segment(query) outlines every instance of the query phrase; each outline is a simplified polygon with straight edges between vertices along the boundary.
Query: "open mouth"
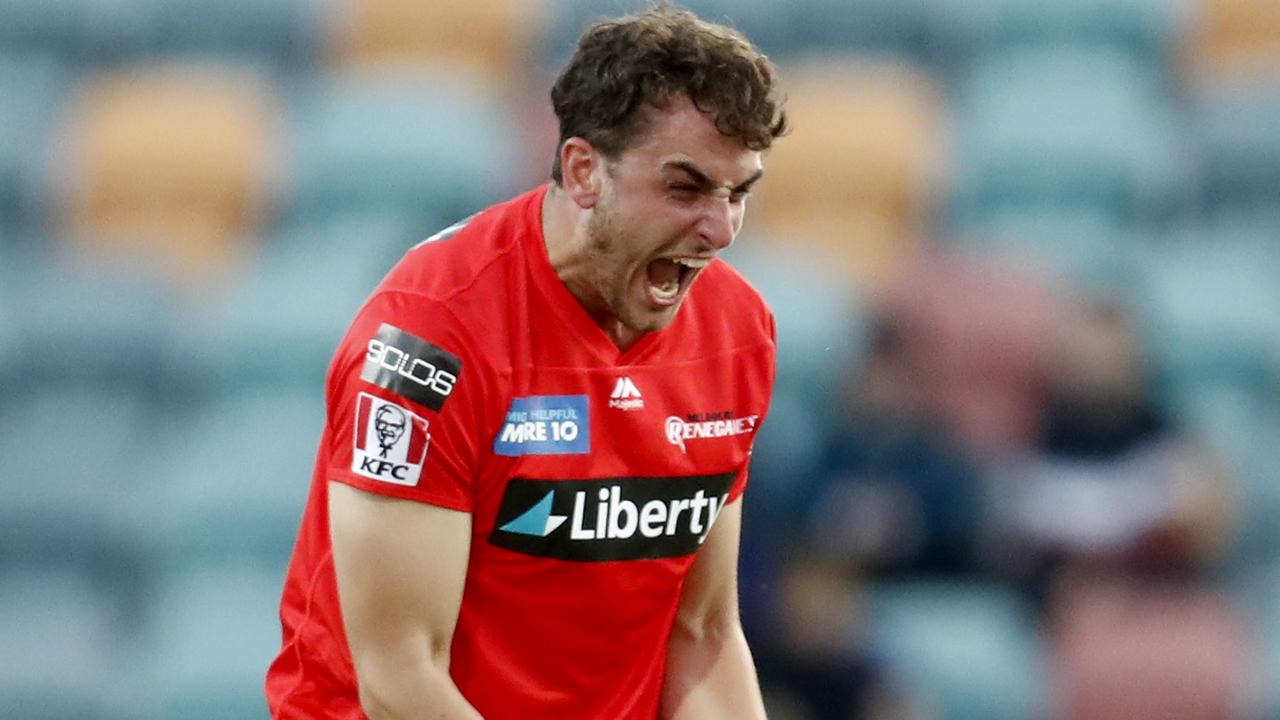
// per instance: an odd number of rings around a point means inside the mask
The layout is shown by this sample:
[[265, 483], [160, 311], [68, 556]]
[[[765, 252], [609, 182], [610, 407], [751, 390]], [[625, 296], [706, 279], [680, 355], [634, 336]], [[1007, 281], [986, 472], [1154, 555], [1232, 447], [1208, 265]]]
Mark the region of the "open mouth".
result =
[[669, 306], [674, 304], [691, 283], [695, 275], [710, 262], [710, 258], [671, 257], [654, 259], [647, 267], [648, 290], [656, 306]]

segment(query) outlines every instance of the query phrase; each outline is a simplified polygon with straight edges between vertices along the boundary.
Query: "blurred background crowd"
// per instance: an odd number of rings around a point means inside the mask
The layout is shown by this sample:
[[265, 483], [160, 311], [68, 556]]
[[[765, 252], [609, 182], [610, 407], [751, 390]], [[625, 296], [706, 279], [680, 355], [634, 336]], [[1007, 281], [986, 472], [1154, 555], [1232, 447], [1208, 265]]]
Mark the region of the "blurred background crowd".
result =
[[[768, 173], [730, 257], [771, 300], [781, 328], [776, 402], [756, 447], [742, 553], [743, 610], [773, 717], [785, 720], [1280, 719], [1280, 230], [1280, 4], [1266, 0], [691, 0], [681, 5], [741, 29], [780, 65], [795, 129], [766, 159]], [[408, 246], [460, 218], [547, 178], [557, 135], [546, 91], [588, 19], [638, 8], [637, 2], [569, 0], [0, 0], [0, 716], [7, 718], [263, 718], [262, 672], [278, 646], [277, 603], [323, 420], [322, 378], [330, 353], [362, 299]]]

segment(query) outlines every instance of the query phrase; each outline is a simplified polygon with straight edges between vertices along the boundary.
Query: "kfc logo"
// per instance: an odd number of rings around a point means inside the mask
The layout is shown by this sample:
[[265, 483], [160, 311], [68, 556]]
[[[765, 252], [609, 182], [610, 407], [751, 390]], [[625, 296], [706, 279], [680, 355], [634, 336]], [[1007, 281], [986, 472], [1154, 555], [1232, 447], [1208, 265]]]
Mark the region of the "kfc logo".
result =
[[352, 471], [365, 477], [395, 484], [409, 486], [417, 485], [430, 440], [427, 420], [395, 404], [361, 392], [358, 396], [352, 465]]

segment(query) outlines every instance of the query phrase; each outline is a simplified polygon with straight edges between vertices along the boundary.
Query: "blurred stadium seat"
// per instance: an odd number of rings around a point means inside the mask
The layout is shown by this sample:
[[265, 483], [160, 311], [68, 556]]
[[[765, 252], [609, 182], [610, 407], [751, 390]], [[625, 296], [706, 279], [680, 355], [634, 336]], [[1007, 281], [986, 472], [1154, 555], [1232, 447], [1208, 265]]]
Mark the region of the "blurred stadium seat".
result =
[[829, 267], [867, 288], [887, 281], [924, 238], [928, 209], [937, 185], [934, 171], [942, 146], [938, 96], [927, 77], [907, 66], [891, 64], [831, 61], [789, 69], [787, 73], [788, 114], [797, 131], [778, 144], [769, 157], [769, 181], [761, 191], [750, 222], [757, 235], [778, 241], [777, 250], [823, 257]]
[[1138, 224], [1176, 217], [1190, 206], [1197, 186], [1188, 151], [1175, 131], [1174, 117], [1158, 89], [1140, 69], [1112, 53], [1063, 49], [1010, 52], [993, 61], [977, 63], [961, 87], [956, 110], [955, 184], [951, 215], [956, 228], [980, 230], [991, 215], [1009, 210], [1058, 209], [1103, 218], [1122, 229], [1134, 229]]
[[190, 0], [127, 0], [134, 4], [148, 6], [154, 15], [153, 25], [156, 43], [154, 53], [169, 56], [200, 56], [242, 59], [258, 63], [266, 68], [287, 71], [308, 70], [314, 65], [331, 30], [333, 1], [328, 0]]
[[1193, 31], [1185, 50], [1186, 59], [1193, 76], [1212, 82], [1230, 82], [1259, 80], [1275, 83], [1280, 63], [1280, 6], [1270, 0], [1195, 0], [1197, 16]]
[[25, 720], [63, 720], [77, 717], [86, 720], [121, 720], [132, 715], [124, 710], [135, 700], [125, 690], [130, 686], [119, 658], [130, 650], [128, 641], [117, 635], [113, 610], [94, 586], [75, 573], [62, 568], [51, 569], [34, 564], [26, 567], [5, 566], [0, 576], [0, 649], [0, 716]]
[[1233, 378], [1249, 384], [1256, 392], [1273, 393], [1280, 384], [1280, 335], [1275, 330], [1276, 317], [1280, 317], [1280, 272], [1252, 247], [1205, 239], [1199, 242], [1168, 242], [1150, 249], [1145, 259], [1146, 275], [1142, 297], [1148, 304], [1147, 315], [1159, 363], [1177, 385], [1187, 387], [1216, 378]]
[[858, 370], [869, 327], [859, 287], [827, 266], [820, 255], [791, 254], [781, 257], [770, 251], [769, 240], [757, 237], [744, 237], [737, 240], [727, 256], [728, 261], [756, 287], [770, 304], [778, 327], [778, 366], [779, 382], [804, 393], [823, 405], [830, 401], [825, 389], [834, 387]]
[[232, 560], [222, 565], [192, 567], [168, 576], [154, 597], [150, 626], [144, 633], [152, 652], [146, 674], [150, 701], [138, 707], [147, 710], [131, 716], [159, 720], [241, 720], [266, 716], [266, 705], [262, 687], [265, 670], [280, 644], [279, 623], [276, 613], [283, 581], [282, 569], [260, 569]]
[[104, 599], [117, 603], [124, 612], [136, 608], [139, 593], [146, 591], [136, 583], [144, 549], [137, 528], [128, 524], [124, 509], [134, 501], [142, 484], [146, 457], [154, 451], [154, 417], [148, 405], [126, 389], [110, 388], [65, 379], [10, 394], [17, 399], [0, 418], [0, 452], [5, 459], [0, 485], [6, 501], [0, 505], [0, 577], [19, 565], [42, 566], [81, 574]]
[[155, 474], [149, 493], [157, 502], [133, 507], [129, 515], [138, 527], [147, 528], [152, 546], [150, 557], [164, 570], [225, 562], [282, 572], [291, 550], [310, 483], [315, 448], [324, 425], [323, 399], [313, 391], [297, 389], [250, 393], [200, 406], [164, 433], [165, 443], [153, 453]]
[[450, 75], [424, 68], [418, 70], [368, 68], [326, 75], [300, 90], [292, 121], [293, 142], [290, 163], [293, 187], [288, 221], [322, 220], [351, 213], [390, 212], [422, 224], [422, 237], [432, 233], [431, 224], [443, 217], [462, 219], [502, 196], [519, 174], [512, 166], [516, 158], [514, 132], [491, 94]]
[[423, 2], [416, 0], [336, 0], [337, 21], [331, 54], [339, 63], [360, 65], [398, 63], [454, 73], [499, 86], [516, 83], [531, 54], [531, 43], [538, 33], [545, 14], [544, 0], [470, 0], [466, 2]]
[[83, 2], [44, 2], [40, 0], [0, 0], [0, 17], [5, 19], [0, 25], [0, 52], [11, 50], [45, 52], [54, 52], [68, 58], [75, 53], [81, 38]]
[[[15, 241], [5, 239], [6, 229], [13, 234], [33, 231], [43, 223], [43, 203], [49, 172], [48, 166], [51, 146], [51, 129], [70, 86], [71, 76], [69, 67], [45, 49], [19, 54], [0, 47], [0, 128], [4, 129], [0, 134], [0, 243]], [[0, 17], [4, 17], [4, 10], [0, 8]]]
[[1249, 633], [1245, 622], [1228, 598], [1213, 591], [1178, 584], [1126, 587], [1097, 581], [1062, 593], [1058, 615], [1052, 625], [1056, 679], [1061, 699], [1061, 716], [1070, 720], [1233, 720], [1244, 716], [1249, 684], [1247, 663], [1251, 653]]
[[127, 257], [138, 262], [153, 257], [161, 269], [196, 287], [221, 277], [251, 234], [267, 219], [272, 204], [271, 183], [279, 142], [276, 107], [272, 91], [258, 75], [213, 67], [158, 66], [154, 68], [103, 72], [88, 79], [77, 95], [62, 142], [66, 146], [59, 181], [60, 221], [80, 250], [101, 258]]
[[75, 383], [100, 383], [102, 387], [134, 392], [140, 397], [160, 398], [173, 389], [166, 371], [166, 349], [177, 320], [171, 289], [138, 267], [107, 266], [88, 262], [57, 265], [38, 252], [15, 253], [13, 274], [0, 272], [6, 286], [0, 288], [0, 300], [10, 312], [16, 332], [12, 349], [25, 390]]
[[1194, 89], [1189, 109], [1189, 124], [1203, 167], [1206, 201], [1211, 211], [1220, 211], [1226, 208], [1274, 208], [1280, 181], [1280, 125], [1276, 120], [1280, 115], [1280, 59], [1270, 85], [1208, 85]]
[[1047, 668], [1043, 665], [1041, 643], [1032, 608], [1015, 594], [1001, 587], [947, 582], [904, 582], [882, 583], [872, 589], [873, 644], [894, 675], [912, 691], [938, 720], [1019, 720], [1046, 716]]
[[1154, 74], [1162, 75], [1190, 20], [1189, 0], [1075, 0], [1071, 3], [1047, 0], [946, 0], [938, 4], [941, 13], [957, 28], [972, 59], [994, 59], [1024, 48], [1044, 48], [1067, 47], [1100, 49], [1117, 53]]
[[442, 221], [421, 226], [393, 216], [366, 213], [313, 221], [286, 228], [265, 243], [249, 271], [239, 276], [223, 294], [207, 303], [200, 313], [193, 312], [174, 338], [174, 375], [188, 375], [204, 389], [227, 395], [284, 387], [322, 388], [325, 371], [347, 323], [395, 260], [421, 238], [448, 224]]

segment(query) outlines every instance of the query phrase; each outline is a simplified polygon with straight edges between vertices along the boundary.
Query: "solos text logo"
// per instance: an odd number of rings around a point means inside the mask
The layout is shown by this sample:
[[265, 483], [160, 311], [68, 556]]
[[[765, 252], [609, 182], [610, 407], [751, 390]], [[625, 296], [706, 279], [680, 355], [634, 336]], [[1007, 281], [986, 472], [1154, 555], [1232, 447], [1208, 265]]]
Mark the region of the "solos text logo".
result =
[[640, 392], [630, 377], [623, 376], [618, 378], [610, 396], [609, 407], [625, 410], [635, 410], [644, 408], [644, 402]]
[[759, 415], [753, 415], [735, 418], [728, 412], [694, 415], [684, 418], [677, 416], [669, 416], [664, 424], [664, 430], [667, 441], [676, 446], [683, 452], [687, 452], [686, 442], [693, 440], [728, 437], [752, 433], [756, 428]]
[[365, 360], [361, 374], [361, 379], [389, 390], [438, 412], [452, 392], [461, 372], [461, 362], [456, 356], [390, 324], [383, 323], [375, 336], [368, 341]]
[[689, 556], [702, 544], [727, 501], [734, 473], [720, 475], [648, 478], [616, 478], [589, 480], [535, 480], [514, 477], [505, 489], [490, 542], [494, 545], [530, 555], [574, 561], [614, 561]]
[[430, 440], [427, 420], [398, 405], [362, 392], [358, 396], [351, 471], [368, 478], [405, 486], [417, 485]]

